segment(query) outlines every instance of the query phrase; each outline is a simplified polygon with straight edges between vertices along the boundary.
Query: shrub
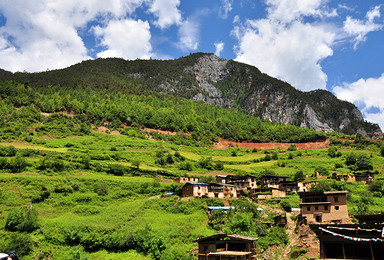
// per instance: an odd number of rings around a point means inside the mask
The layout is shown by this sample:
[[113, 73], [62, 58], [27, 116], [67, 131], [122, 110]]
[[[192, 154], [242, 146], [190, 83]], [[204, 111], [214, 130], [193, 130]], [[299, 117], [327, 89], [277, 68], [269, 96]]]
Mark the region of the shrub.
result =
[[305, 175], [303, 171], [301, 170], [300, 170], [296, 172], [294, 176], [294, 179], [295, 181], [304, 180], [306, 176]]
[[296, 151], [297, 149], [297, 148], [296, 144], [291, 144], [288, 148], [287, 150], [290, 151]]
[[280, 202], [282, 209], [283, 207], [283, 210], [287, 212], [291, 212], [292, 210], [292, 208], [289, 202], [290, 201], [284, 200], [282, 202], [281, 200], [281, 204]]
[[13, 209], [8, 215], [6, 220], [5, 229], [10, 231], [31, 232], [39, 227], [37, 221], [37, 213], [35, 210], [31, 209], [25, 209], [21, 208], [19, 209]]
[[294, 248], [293, 248], [289, 255], [291, 259], [292, 258], [295, 259], [306, 253], [307, 253], [308, 250], [303, 248], [298, 249]]
[[12, 233], [4, 248], [1, 249], [5, 251], [4, 252], [12, 251], [16, 251], [18, 256], [24, 256], [29, 254], [32, 250], [33, 246], [33, 242], [29, 234], [19, 233]]
[[94, 189], [95, 193], [96, 193], [101, 196], [105, 196], [108, 195], [108, 186], [104, 183], [100, 183], [102, 184], [96, 184], [94, 187]]

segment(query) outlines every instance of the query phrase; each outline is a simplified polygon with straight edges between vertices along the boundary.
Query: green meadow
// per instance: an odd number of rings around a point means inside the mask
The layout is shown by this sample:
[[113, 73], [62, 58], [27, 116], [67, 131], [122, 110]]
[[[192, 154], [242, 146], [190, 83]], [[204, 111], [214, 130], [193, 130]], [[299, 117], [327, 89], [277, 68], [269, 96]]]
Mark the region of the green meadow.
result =
[[[0, 227], [0, 250], [16, 248], [23, 259], [194, 259], [195, 239], [220, 232], [233, 232], [260, 237], [260, 241], [268, 241], [259, 226], [264, 221], [270, 221], [273, 215], [263, 216], [254, 212], [233, 212], [231, 217], [208, 216], [206, 212], [207, 206], [224, 204], [220, 199], [199, 199], [183, 200], [179, 198], [181, 186], [173, 180], [178, 176], [197, 176], [203, 181], [214, 181], [214, 175], [223, 174], [253, 175], [260, 178], [263, 174], [289, 176], [294, 179], [300, 171], [311, 180], [317, 180], [314, 176], [315, 170], [326, 176], [345, 173], [375, 173], [375, 184], [351, 183], [328, 179], [321, 182], [321, 189], [349, 189], [348, 202], [350, 214], [381, 212], [384, 205], [383, 172], [384, 159], [381, 155], [380, 146], [370, 143], [366, 145], [346, 145], [338, 143], [331, 146], [337, 151], [334, 157], [329, 148], [322, 150], [299, 150], [295, 149], [255, 150], [235, 148], [216, 150], [211, 148], [180, 145], [167, 141], [158, 141], [120, 135], [103, 134], [93, 131], [88, 135], [59, 138], [38, 137], [31, 143], [20, 141], [0, 144]], [[258, 205], [246, 199], [229, 200], [230, 205], [246, 205], [248, 210], [258, 206], [268, 208], [276, 207], [275, 199]], [[364, 158], [367, 168], [358, 169], [346, 164], [352, 155]], [[282, 200], [296, 208], [300, 202], [297, 195], [291, 195]], [[257, 246], [262, 249], [279, 241], [269, 238], [268, 243], [262, 242]], [[238, 229], [247, 220], [246, 216], [253, 220], [246, 229]], [[165, 199], [160, 196], [167, 192], [175, 192], [175, 196]]]

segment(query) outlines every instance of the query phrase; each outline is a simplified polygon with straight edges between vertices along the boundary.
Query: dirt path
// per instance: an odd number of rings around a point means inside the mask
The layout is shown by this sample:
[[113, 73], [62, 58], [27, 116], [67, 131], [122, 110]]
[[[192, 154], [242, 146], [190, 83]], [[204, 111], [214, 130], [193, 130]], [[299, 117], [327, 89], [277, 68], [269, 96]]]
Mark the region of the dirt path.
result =
[[297, 246], [298, 242], [298, 236], [295, 232], [296, 223], [291, 219], [292, 213], [286, 213], [287, 223], [287, 227], [286, 232], [289, 238], [289, 242], [284, 251], [284, 259], [289, 259], [289, 255], [291, 251], [294, 246]]

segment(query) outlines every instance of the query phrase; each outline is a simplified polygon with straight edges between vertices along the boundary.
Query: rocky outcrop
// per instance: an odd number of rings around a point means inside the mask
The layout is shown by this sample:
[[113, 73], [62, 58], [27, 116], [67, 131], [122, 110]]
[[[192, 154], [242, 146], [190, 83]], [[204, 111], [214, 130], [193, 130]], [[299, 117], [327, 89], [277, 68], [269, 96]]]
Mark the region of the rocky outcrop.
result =
[[192, 99], [226, 107], [234, 106], [248, 113], [270, 121], [294, 125], [319, 131], [328, 132], [336, 131], [348, 134], [361, 134], [368, 138], [383, 138], [383, 134], [379, 126], [365, 121], [360, 111], [351, 103], [339, 100], [330, 92], [323, 90], [304, 92], [298, 91], [288, 84], [272, 78], [262, 73], [256, 68], [243, 64], [218, 58], [214, 55], [206, 55], [199, 58], [194, 66], [185, 68], [185, 73], [193, 73], [199, 90]]

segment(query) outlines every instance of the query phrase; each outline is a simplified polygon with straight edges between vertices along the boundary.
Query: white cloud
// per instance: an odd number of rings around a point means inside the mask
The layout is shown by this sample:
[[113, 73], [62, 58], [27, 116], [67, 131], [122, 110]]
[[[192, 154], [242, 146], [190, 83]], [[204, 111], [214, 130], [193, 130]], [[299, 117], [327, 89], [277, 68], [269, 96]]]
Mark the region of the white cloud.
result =
[[[306, 91], [317, 89], [326, 89], [327, 76], [322, 69], [321, 62], [326, 58], [333, 55], [333, 47], [338, 43], [353, 40], [356, 48], [358, 43], [365, 40], [368, 32], [381, 29], [382, 25], [377, 24], [373, 21], [380, 16], [380, 6], [375, 7], [366, 14], [365, 20], [358, 20], [347, 17], [342, 27], [330, 19], [337, 15], [337, 9], [329, 9], [327, 0], [315, 0], [311, 1], [305, 0], [292, 1], [288, 0], [265, 0], [267, 7], [267, 18], [255, 20], [248, 20], [244, 23], [240, 23], [238, 17], [234, 23], [232, 34], [239, 42], [235, 47], [236, 60], [254, 65], [264, 72], [288, 82], [298, 89]], [[338, 6], [346, 11], [346, 7]]]
[[[336, 86], [333, 90], [337, 97], [340, 99], [355, 103], [361, 108], [364, 115], [366, 119], [370, 121], [379, 123], [380, 127], [384, 130], [384, 104], [383, 100], [384, 94], [384, 72], [380, 77], [376, 78], [360, 79], [358, 81], [351, 83], [345, 83], [341, 86]], [[368, 112], [372, 109], [375, 109], [379, 111], [376, 113]]]
[[214, 42], [215, 50], [215, 55], [219, 57], [220, 57], [220, 55], [224, 48], [224, 43], [222, 42], [216, 42], [215, 44]]
[[0, 28], [0, 67], [12, 71], [40, 71], [48, 69], [63, 68], [85, 59], [90, 59], [87, 48], [78, 32], [86, 28], [88, 23], [99, 19], [103, 22], [113, 19], [117, 19], [133, 13], [137, 7], [143, 3], [143, 0], [114, 0], [107, 3], [101, 0], [92, 0], [86, 1], [68, 0], [64, 1], [54, 0], [36, 0], [32, 1], [15, 0], [11, 1], [0, 1], [0, 12], [6, 19], [6, 24]]
[[199, 42], [199, 35], [200, 29], [199, 31], [200, 24], [193, 20], [190, 19], [184, 20], [178, 31], [179, 36], [179, 40], [178, 47], [183, 50], [195, 50], [198, 48]]
[[100, 44], [108, 49], [97, 54], [98, 57], [106, 58], [107, 57], [121, 57], [127, 59], [131, 59], [140, 58], [147, 59], [151, 57], [151, 52], [152, 48], [150, 43], [151, 35], [150, 30], [149, 32], [150, 27], [147, 21], [143, 21], [139, 20], [137, 21], [130, 19], [126, 19], [122, 20], [113, 20], [104, 28], [98, 26], [94, 28], [95, 35], [100, 39]]
[[353, 40], [354, 42], [354, 49], [356, 49], [359, 43], [360, 43], [366, 40], [366, 36], [369, 32], [381, 30], [383, 28], [383, 24], [375, 23], [375, 19], [380, 17], [380, 6], [377, 6], [367, 12], [366, 16], [366, 20], [363, 20], [355, 19], [349, 16], [346, 19], [344, 23], [344, 29], [346, 33], [355, 38]]
[[336, 37], [336, 32], [329, 26], [325, 24], [312, 24], [303, 22], [302, 17], [309, 15], [324, 16], [329, 14], [327, 9], [322, 7], [323, 1], [293, 1], [267, 0], [268, 8], [268, 17], [265, 19], [253, 20], [249, 20], [244, 24], [236, 24], [232, 33], [238, 40], [239, 42], [235, 50], [237, 55], [236, 60], [257, 66], [262, 71], [270, 75], [281, 79], [304, 91], [326, 88], [327, 76], [322, 70], [320, 62], [327, 57], [333, 55], [333, 51], [331, 47]]
[[154, 1], [150, 3], [150, 7], [149, 11], [153, 13], [158, 19], [155, 23], [155, 25], [159, 26], [162, 30], [174, 24], [179, 25], [182, 21], [182, 17], [180, 11], [178, 7], [180, 4], [180, 0], [152, 0]]
[[228, 16], [229, 12], [233, 11], [232, 10], [232, 8], [233, 0], [222, 0], [222, 3], [220, 8], [219, 9], [219, 17], [223, 18], [221, 19], [226, 19]]

